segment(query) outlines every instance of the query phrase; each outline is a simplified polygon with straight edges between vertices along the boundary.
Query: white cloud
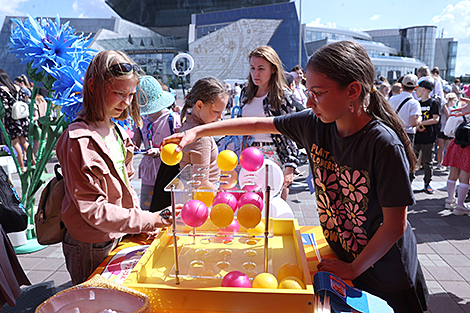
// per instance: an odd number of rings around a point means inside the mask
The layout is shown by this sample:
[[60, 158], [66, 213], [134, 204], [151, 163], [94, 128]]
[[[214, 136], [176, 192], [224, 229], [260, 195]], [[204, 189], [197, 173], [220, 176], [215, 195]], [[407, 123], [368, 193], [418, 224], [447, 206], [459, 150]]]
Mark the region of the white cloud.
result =
[[29, 0], [17, 0], [13, 1], [9, 0], [0, 0], [0, 21], [3, 26], [4, 17], [8, 15], [11, 16], [24, 15], [24, 13], [18, 11], [18, 7], [20, 7], [22, 2], [26, 2]]
[[78, 3], [79, 2], [75, 1], [72, 6], [74, 12], [77, 12], [78, 10]]
[[369, 18], [371, 21], [375, 21], [379, 19], [381, 16], [382, 15], [378, 15], [376, 14]]
[[458, 48], [456, 70], [456, 77], [470, 72], [470, 54], [467, 52], [470, 51], [470, 19], [467, 17], [470, 16], [470, 0], [465, 0], [459, 2], [454, 5], [449, 5], [445, 7], [441, 14], [436, 16], [431, 19], [430, 24], [438, 26], [438, 34], [443, 33], [444, 37], [452, 37], [458, 41]]
[[307, 24], [307, 26], [312, 27], [322, 27], [337, 28], [336, 23], [333, 23], [329, 22], [325, 24], [322, 24], [320, 18], [318, 18]]

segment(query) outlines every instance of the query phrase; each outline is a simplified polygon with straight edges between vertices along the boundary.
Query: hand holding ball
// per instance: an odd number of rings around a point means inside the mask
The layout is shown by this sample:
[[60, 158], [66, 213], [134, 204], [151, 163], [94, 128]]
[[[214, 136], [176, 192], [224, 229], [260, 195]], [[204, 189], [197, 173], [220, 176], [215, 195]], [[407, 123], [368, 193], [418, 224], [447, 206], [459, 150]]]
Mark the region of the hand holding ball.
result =
[[172, 166], [177, 164], [181, 161], [183, 154], [180, 150], [180, 152], [176, 152], [175, 150], [177, 146], [177, 145], [173, 143], [169, 143], [162, 147], [161, 150], [160, 157], [163, 163], [167, 165]]

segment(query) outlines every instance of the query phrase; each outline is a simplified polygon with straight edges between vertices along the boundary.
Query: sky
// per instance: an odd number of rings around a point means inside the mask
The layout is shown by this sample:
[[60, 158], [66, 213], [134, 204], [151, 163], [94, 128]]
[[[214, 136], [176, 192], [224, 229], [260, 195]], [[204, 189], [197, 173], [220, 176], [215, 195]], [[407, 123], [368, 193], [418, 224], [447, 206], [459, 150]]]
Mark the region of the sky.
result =
[[[313, 26], [321, 26], [345, 28], [359, 30], [405, 28], [413, 26], [434, 25], [438, 27], [437, 32], [439, 37], [447, 38], [451, 37], [458, 41], [458, 52], [456, 68], [456, 76], [470, 74], [470, 0], [409, 0], [405, 1], [395, 0], [332, 0], [328, 1], [308, 0], [295, 0], [297, 8], [302, 4], [301, 22]], [[48, 16], [53, 18], [58, 14], [61, 18], [72, 17], [95, 18], [102, 18], [119, 17], [103, 0], [0, 0], [0, 24], [6, 15], [15, 15], [24, 16], [28, 14], [34, 17]]]

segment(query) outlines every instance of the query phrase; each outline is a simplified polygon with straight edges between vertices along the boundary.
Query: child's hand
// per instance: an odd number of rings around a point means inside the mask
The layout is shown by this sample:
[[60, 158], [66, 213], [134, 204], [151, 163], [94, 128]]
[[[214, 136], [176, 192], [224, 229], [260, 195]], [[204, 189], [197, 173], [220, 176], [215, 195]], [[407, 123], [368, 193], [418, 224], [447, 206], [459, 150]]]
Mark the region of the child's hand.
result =
[[183, 147], [197, 139], [196, 135], [194, 128], [189, 130], [178, 133], [176, 133], [170, 136], [165, 138], [162, 143], [162, 146], [170, 143], [174, 143], [178, 145], [178, 147], [176, 147], [175, 151], [178, 152], [182, 151]]
[[351, 280], [355, 279], [358, 275], [355, 274], [353, 268], [352, 263], [347, 263], [342, 261], [331, 259], [322, 259], [322, 260], [317, 266], [318, 271], [323, 271], [332, 273], [344, 280]]
[[148, 148], [146, 155], [153, 158], [156, 158], [160, 156], [160, 149], [156, 148], [150, 148], [149, 150]]

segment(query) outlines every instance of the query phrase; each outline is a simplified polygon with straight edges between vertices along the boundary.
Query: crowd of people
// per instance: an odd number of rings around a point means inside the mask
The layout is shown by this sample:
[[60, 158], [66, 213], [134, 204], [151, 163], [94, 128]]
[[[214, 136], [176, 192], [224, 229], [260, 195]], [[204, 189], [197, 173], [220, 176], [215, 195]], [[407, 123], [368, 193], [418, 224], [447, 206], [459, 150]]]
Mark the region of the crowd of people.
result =
[[[447, 182], [448, 197], [443, 205], [458, 215], [470, 215], [464, 201], [470, 186], [470, 146], [457, 145], [453, 139], [457, 123], [451, 114], [470, 117], [470, 88], [463, 88], [459, 79], [448, 85], [439, 75], [439, 69], [419, 68], [416, 74], [406, 74], [391, 85], [383, 75], [376, 78], [374, 65], [362, 46], [355, 42], [339, 41], [319, 49], [310, 59], [304, 69], [298, 65], [286, 72], [276, 51], [268, 46], [257, 47], [248, 55], [249, 71], [246, 84], [235, 83], [233, 87], [213, 77], [204, 78], [194, 83], [184, 100], [182, 109], [175, 106], [175, 97], [167, 86], [154, 77], [144, 75], [130, 57], [119, 51], [101, 51], [92, 59], [84, 78], [83, 107], [78, 117], [64, 132], [57, 144], [57, 156], [62, 166], [66, 189], [62, 210], [62, 218], [67, 230], [62, 244], [67, 266], [74, 285], [83, 282], [126, 234], [144, 233], [151, 236], [172, 222], [169, 213], [170, 197], [162, 189], [188, 163], [205, 165], [203, 186], [214, 189], [219, 175], [216, 160], [219, 150], [212, 136], [231, 135], [250, 137], [246, 142], [262, 151], [264, 157], [280, 165], [284, 174], [284, 184], [280, 195], [285, 201], [299, 163], [299, 149], [306, 149], [315, 186], [320, 222], [327, 241], [339, 260], [323, 259], [318, 266], [318, 270], [331, 272], [343, 279], [352, 280], [354, 285], [386, 300], [396, 312], [424, 312], [427, 308], [428, 291], [417, 256], [416, 240], [407, 219], [407, 207], [415, 203], [411, 185], [416, 170], [424, 168], [424, 193], [434, 193], [431, 183], [434, 170], [450, 170]], [[29, 100], [32, 95], [27, 77], [20, 76], [13, 81], [0, 69], [0, 97], [6, 109], [4, 123], [19, 157], [20, 168], [24, 170], [23, 152], [28, 148], [28, 119], [16, 120], [11, 119], [11, 106], [16, 99]], [[171, 141], [184, 153], [181, 164], [172, 167], [160, 162], [160, 148]], [[140, 200], [130, 182], [135, 173], [132, 163], [134, 153], [144, 154], [137, 172], [142, 181]], [[114, 121], [130, 119], [134, 122], [133, 139]], [[220, 122], [226, 111], [236, 108], [238, 117]], [[39, 96], [39, 114], [45, 109]]]

